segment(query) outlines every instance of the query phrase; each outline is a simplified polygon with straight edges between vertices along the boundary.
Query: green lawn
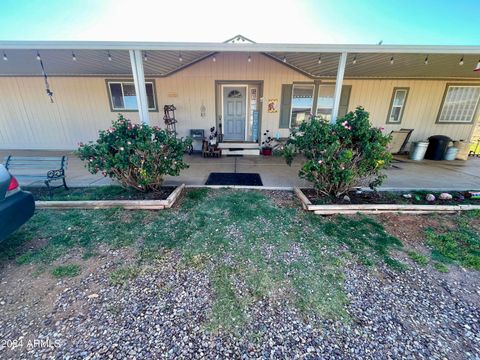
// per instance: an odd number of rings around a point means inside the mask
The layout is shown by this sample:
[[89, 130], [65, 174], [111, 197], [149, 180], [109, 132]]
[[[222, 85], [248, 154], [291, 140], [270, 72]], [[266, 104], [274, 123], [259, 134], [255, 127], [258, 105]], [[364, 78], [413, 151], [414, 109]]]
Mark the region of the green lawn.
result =
[[[385, 232], [381, 224], [366, 216], [324, 218], [303, 211], [297, 202], [283, 207], [275, 204], [268, 193], [253, 191], [217, 190], [198, 189], [188, 191], [178, 207], [167, 211], [129, 211], [117, 209], [103, 210], [37, 210], [35, 216], [20, 230], [0, 245], [0, 262], [12, 258], [19, 264], [37, 264], [39, 268], [47, 268], [56, 260], [67, 253], [80, 251], [83, 258], [95, 256], [98, 244], [104, 244], [111, 248], [129, 247], [136, 252], [137, 266], [120, 268], [110, 274], [110, 283], [114, 286], [126, 284], [140, 274], [141, 265], [153, 263], [167, 251], [178, 251], [182, 257], [182, 265], [208, 269], [215, 301], [210, 321], [211, 328], [235, 328], [245, 321], [246, 308], [254, 301], [279, 293], [302, 312], [349, 321], [345, 307], [347, 299], [343, 290], [344, 265], [349, 261], [359, 262], [369, 267], [383, 262], [397, 271], [404, 271], [408, 266], [390, 256], [393, 249], [404, 250], [401, 242]], [[475, 264], [478, 259], [478, 237], [464, 242], [468, 249], [461, 254], [469, 263]], [[53, 276], [77, 276], [81, 265], [67, 265], [51, 270]], [[424, 265], [427, 260], [411, 252], [412, 259]], [[436, 249], [438, 241], [430, 236], [431, 249]], [[435, 254], [435, 259], [441, 265], [445, 259]]]

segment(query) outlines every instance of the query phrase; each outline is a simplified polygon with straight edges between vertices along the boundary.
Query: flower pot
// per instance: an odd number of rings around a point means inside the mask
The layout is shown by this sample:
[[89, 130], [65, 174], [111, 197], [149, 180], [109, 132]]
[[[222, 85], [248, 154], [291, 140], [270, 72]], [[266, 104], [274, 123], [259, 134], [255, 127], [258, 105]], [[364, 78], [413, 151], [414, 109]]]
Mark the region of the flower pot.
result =
[[271, 156], [272, 154], [272, 148], [262, 148], [262, 155], [267, 156]]

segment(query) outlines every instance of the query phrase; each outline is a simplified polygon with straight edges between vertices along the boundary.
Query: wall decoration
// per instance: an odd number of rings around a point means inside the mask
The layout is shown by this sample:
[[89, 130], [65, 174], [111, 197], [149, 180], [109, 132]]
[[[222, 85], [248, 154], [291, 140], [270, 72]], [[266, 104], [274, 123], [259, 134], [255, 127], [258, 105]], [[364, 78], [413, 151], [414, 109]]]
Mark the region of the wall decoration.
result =
[[277, 113], [278, 99], [269, 99], [268, 102], [268, 112], [271, 113]]
[[252, 88], [251, 91], [251, 101], [255, 101], [256, 103], [257, 99], [257, 90], [256, 88]]

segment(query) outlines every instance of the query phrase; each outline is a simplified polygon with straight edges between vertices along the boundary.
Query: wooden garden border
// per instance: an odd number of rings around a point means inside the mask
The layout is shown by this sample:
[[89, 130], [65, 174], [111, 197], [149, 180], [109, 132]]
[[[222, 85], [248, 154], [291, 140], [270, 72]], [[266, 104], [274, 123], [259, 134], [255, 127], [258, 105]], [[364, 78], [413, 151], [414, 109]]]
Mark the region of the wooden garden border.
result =
[[184, 190], [186, 184], [182, 184], [175, 189], [165, 200], [96, 200], [86, 201], [82, 200], [76, 201], [35, 201], [36, 208], [43, 209], [101, 209], [116, 208], [129, 209], [158, 210], [171, 208]]
[[366, 213], [367, 214], [392, 213], [415, 214], [426, 214], [435, 212], [448, 213], [453, 213], [459, 211], [472, 210], [476, 210], [480, 209], [480, 205], [426, 205], [404, 204], [340, 204], [318, 205], [313, 205], [304, 193], [298, 187], [294, 187], [294, 192], [301, 202], [303, 208], [307, 211], [311, 211], [316, 214], [323, 215], [346, 214]]

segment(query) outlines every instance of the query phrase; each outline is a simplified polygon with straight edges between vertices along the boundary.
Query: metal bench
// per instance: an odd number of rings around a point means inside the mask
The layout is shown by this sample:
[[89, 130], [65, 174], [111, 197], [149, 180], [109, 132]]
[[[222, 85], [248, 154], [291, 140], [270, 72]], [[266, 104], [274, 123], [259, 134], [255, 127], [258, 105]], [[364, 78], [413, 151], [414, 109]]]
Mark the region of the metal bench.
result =
[[[39, 181], [43, 181], [47, 187], [50, 195], [52, 190], [63, 186], [67, 191], [68, 189], [65, 178], [65, 170], [67, 169], [68, 159], [66, 156], [52, 157], [37, 157], [15, 156], [10, 155], [4, 158], [4, 165], [7, 169], [13, 175], [19, 179], [34, 180], [33, 182]], [[49, 182], [60, 180], [62, 181], [62, 185], [55, 186], [51, 186]]]

